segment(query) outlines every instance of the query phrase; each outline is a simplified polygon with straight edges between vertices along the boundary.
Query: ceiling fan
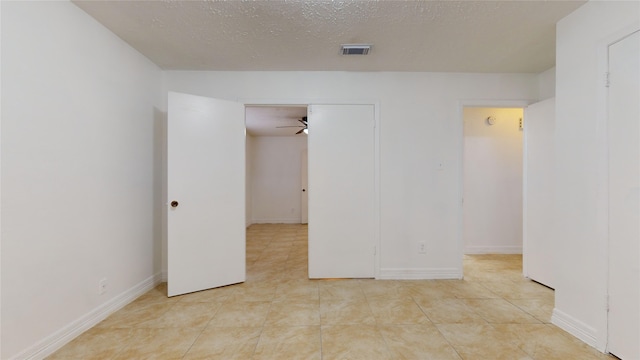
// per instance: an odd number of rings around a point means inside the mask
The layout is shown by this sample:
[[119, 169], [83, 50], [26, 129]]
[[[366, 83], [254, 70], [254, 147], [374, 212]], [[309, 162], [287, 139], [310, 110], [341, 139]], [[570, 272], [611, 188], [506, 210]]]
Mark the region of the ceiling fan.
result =
[[297, 120], [303, 125], [287, 126], [279, 126], [275, 128], [290, 128], [288, 127], [303, 128], [298, 131], [295, 134], [307, 133], [308, 129], [307, 118], [307, 116], [305, 116], [300, 119]]

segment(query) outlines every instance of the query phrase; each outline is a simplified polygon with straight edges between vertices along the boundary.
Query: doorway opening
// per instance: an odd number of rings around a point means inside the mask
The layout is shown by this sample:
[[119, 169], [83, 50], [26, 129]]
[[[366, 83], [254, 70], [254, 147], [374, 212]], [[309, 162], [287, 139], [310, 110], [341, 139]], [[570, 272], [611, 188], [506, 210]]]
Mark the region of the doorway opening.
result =
[[[167, 138], [167, 198], [174, 200], [167, 217], [168, 296], [173, 296], [206, 289], [240, 283], [246, 280], [246, 226], [257, 221], [256, 209], [257, 187], [254, 180], [247, 182], [247, 163], [256, 160], [246, 156], [247, 141], [246, 110], [257, 103], [231, 101], [169, 91]], [[310, 117], [309, 130], [309, 203], [313, 218], [307, 239], [308, 278], [373, 278], [379, 266], [378, 244], [379, 194], [379, 161], [377, 103], [341, 103], [307, 106]], [[300, 159], [288, 162], [275, 158], [281, 165], [300, 164]], [[297, 195], [303, 192], [298, 181], [294, 189]], [[277, 179], [285, 181], [280, 167]], [[285, 214], [295, 213], [295, 203]], [[252, 165], [249, 172], [255, 175], [258, 170]], [[307, 108], [306, 103], [297, 103], [295, 107]], [[246, 183], [250, 184], [250, 193], [247, 197]], [[300, 217], [291, 222], [300, 225]], [[263, 150], [250, 153], [263, 155]], [[278, 218], [278, 223], [283, 224], [283, 218]]]
[[[462, 219], [463, 270], [465, 278], [488, 276], [496, 272], [512, 272], [514, 276], [522, 277], [523, 215], [523, 108], [483, 107], [464, 107], [462, 112], [463, 122], [463, 196]], [[483, 269], [482, 274], [469, 273], [475, 269]]]
[[306, 188], [301, 185], [306, 176], [306, 170], [302, 165], [306, 164], [307, 134], [301, 130], [306, 130], [307, 105], [265, 105], [255, 106], [245, 106], [246, 138], [246, 225], [266, 223], [296, 224], [305, 223], [303, 216], [306, 212]]
[[279, 268], [273, 264], [282, 262], [283, 271], [290, 273], [291, 277], [308, 278], [308, 234], [307, 227], [308, 217], [306, 180], [307, 176], [307, 126], [307, 105], [246, 105], [245, 110], [246, 140], [246, 187], [245, 191], [247, 236], [246, 243], [247, 280], [266, 280], [272, 275], [268, 269]]

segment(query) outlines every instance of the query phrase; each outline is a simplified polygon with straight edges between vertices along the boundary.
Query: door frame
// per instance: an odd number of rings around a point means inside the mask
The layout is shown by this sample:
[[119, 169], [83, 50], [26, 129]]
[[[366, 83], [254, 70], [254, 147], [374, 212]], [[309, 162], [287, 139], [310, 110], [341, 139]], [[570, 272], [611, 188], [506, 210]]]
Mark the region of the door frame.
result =
[[300, 224], [308, 224], [308, 147], [301, 152], [301, 189], [302, 194], [301, 195], [301, 205], [300, 207], [301, 211], [301, 215]]
[[598, 334], [594, 345], [598, 350], [608, 353], [609, 331], [608, 301], [609, 295], [609, 275], [610, 256], [609, 247], [610, 243], [609, 234], [609, 167], [608, 114], [609, 106], [607, 85], [609, 66], [609, 47], [614, 44], [637, 31], [640, 31], [640, 23], [636, 22], [630, 25], [625, 26], [598, 42], [597, 47], [597, 74], [601, 82], [597, 87], [596, 118], [597, 136], [595, 145], [597, 157], [595, 162], [596, 168], [597, 209], [602, 209], [596, 213], [596, 235], [598, 247], [598, 251], [602, 256], [596, 265], [601, 269], [601, 273], [606, 274], [599, 283], [601, 298], [603, 302], [599, 315], [600, 323]]
[[[460, 175], [458, 179], [458, 199], [457, 219], [458, 223], [456, 236], [457, 240], [458, 266], [459, 277], [464, 278], [463, 260], [464, 256], [464, 210], [463, 206], [464, 186], [464, 108], [474, 107], [493, 108], [524, 108], [533, 103], [537, 102], [537, 100], [492, 100], [470, 99], [460, 99], [457, 105], [457, 120], [455, 124], [457, 127], [456, 132], [458, 136], [456, 145], [458, 152], [457, 158], [458, 162], [458, 172]], [[523, 137], [523, 156], [526, 160], [526, 150]], [[523, 179], [527, 175], [524, 171], [526, 168], [523, 162]], [[526, 203], [523, 190], [523, 211]], [[523, 252], [525, 247], [525, 239], [523, 236]], [[523, 220], [523, 231], [526, 225]], [[525, 120], [523, 115], [523, 121]]]
[[242, 98], [237, 100], [247, 106], [281, 105], [282, 106], [293, 105], [297, 106], [304, 105], [308, 107], [312, 105], [370, 105], [374, 106], [374, 230], [373, 228], [374, 236], [373, 242], [375, 247], [374, 256], [374, 276], [377, 280], [380, 276], [381, 259], [380, 252], [381, 247], [380, 228], [380, 135], [379, 131], [380, 127], [380, 104], [379, 100], [371, 99], [342, 99], [290, 98], [260, 99], [252, 98]]

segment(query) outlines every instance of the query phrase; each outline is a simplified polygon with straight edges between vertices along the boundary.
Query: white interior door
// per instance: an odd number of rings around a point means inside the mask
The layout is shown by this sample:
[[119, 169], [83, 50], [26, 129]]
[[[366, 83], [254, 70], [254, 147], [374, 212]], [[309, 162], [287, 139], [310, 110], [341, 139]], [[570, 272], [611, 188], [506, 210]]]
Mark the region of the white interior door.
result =
[[308, 224], [308, 150], [306, 149], [301, 152], [301, 224]]
[[309, 278], [369, 278], [375, 276], [374, 249], [375, 225], [374, 212], [375, 178], [374, 105], [314, 105], [310, 107], [308, 144], [309, 228]]
[[621, 359], [640, 359], [640, 234], [640, 112], [640, 68], [640, 31], [635, 33], [609, 47], [609, 72], [610, 76], [608, 112], [609, 174], [609, 335], [608, 350]]
[[523, 268], [525, 276], [554, 289], [553, 273], [554, 275], [553, 262], [554, 244], [551, 236], [554, 220], [552, 215], [553, 203], [553, 189], [555, 109], [555, 99], [551, 98], [528, 106], [525, 110], [524, 146], [523, 221]]
[[167, 146], [168, 192], [168, 295], [172, 296], [241, 282], [245, 280], [245, 146], [244, 104], [172, 92], [168, 96], [168, 142]]

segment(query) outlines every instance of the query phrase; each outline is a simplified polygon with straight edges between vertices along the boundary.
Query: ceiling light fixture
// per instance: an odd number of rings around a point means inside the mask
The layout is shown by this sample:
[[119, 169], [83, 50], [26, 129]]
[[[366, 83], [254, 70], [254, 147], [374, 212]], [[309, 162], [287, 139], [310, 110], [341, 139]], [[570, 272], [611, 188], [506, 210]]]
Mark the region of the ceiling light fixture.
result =
[[342, 44], [341, 47], [341, 51], [342, 55], [366, 55], [369, 53], [372, 46], [371, 44]]

